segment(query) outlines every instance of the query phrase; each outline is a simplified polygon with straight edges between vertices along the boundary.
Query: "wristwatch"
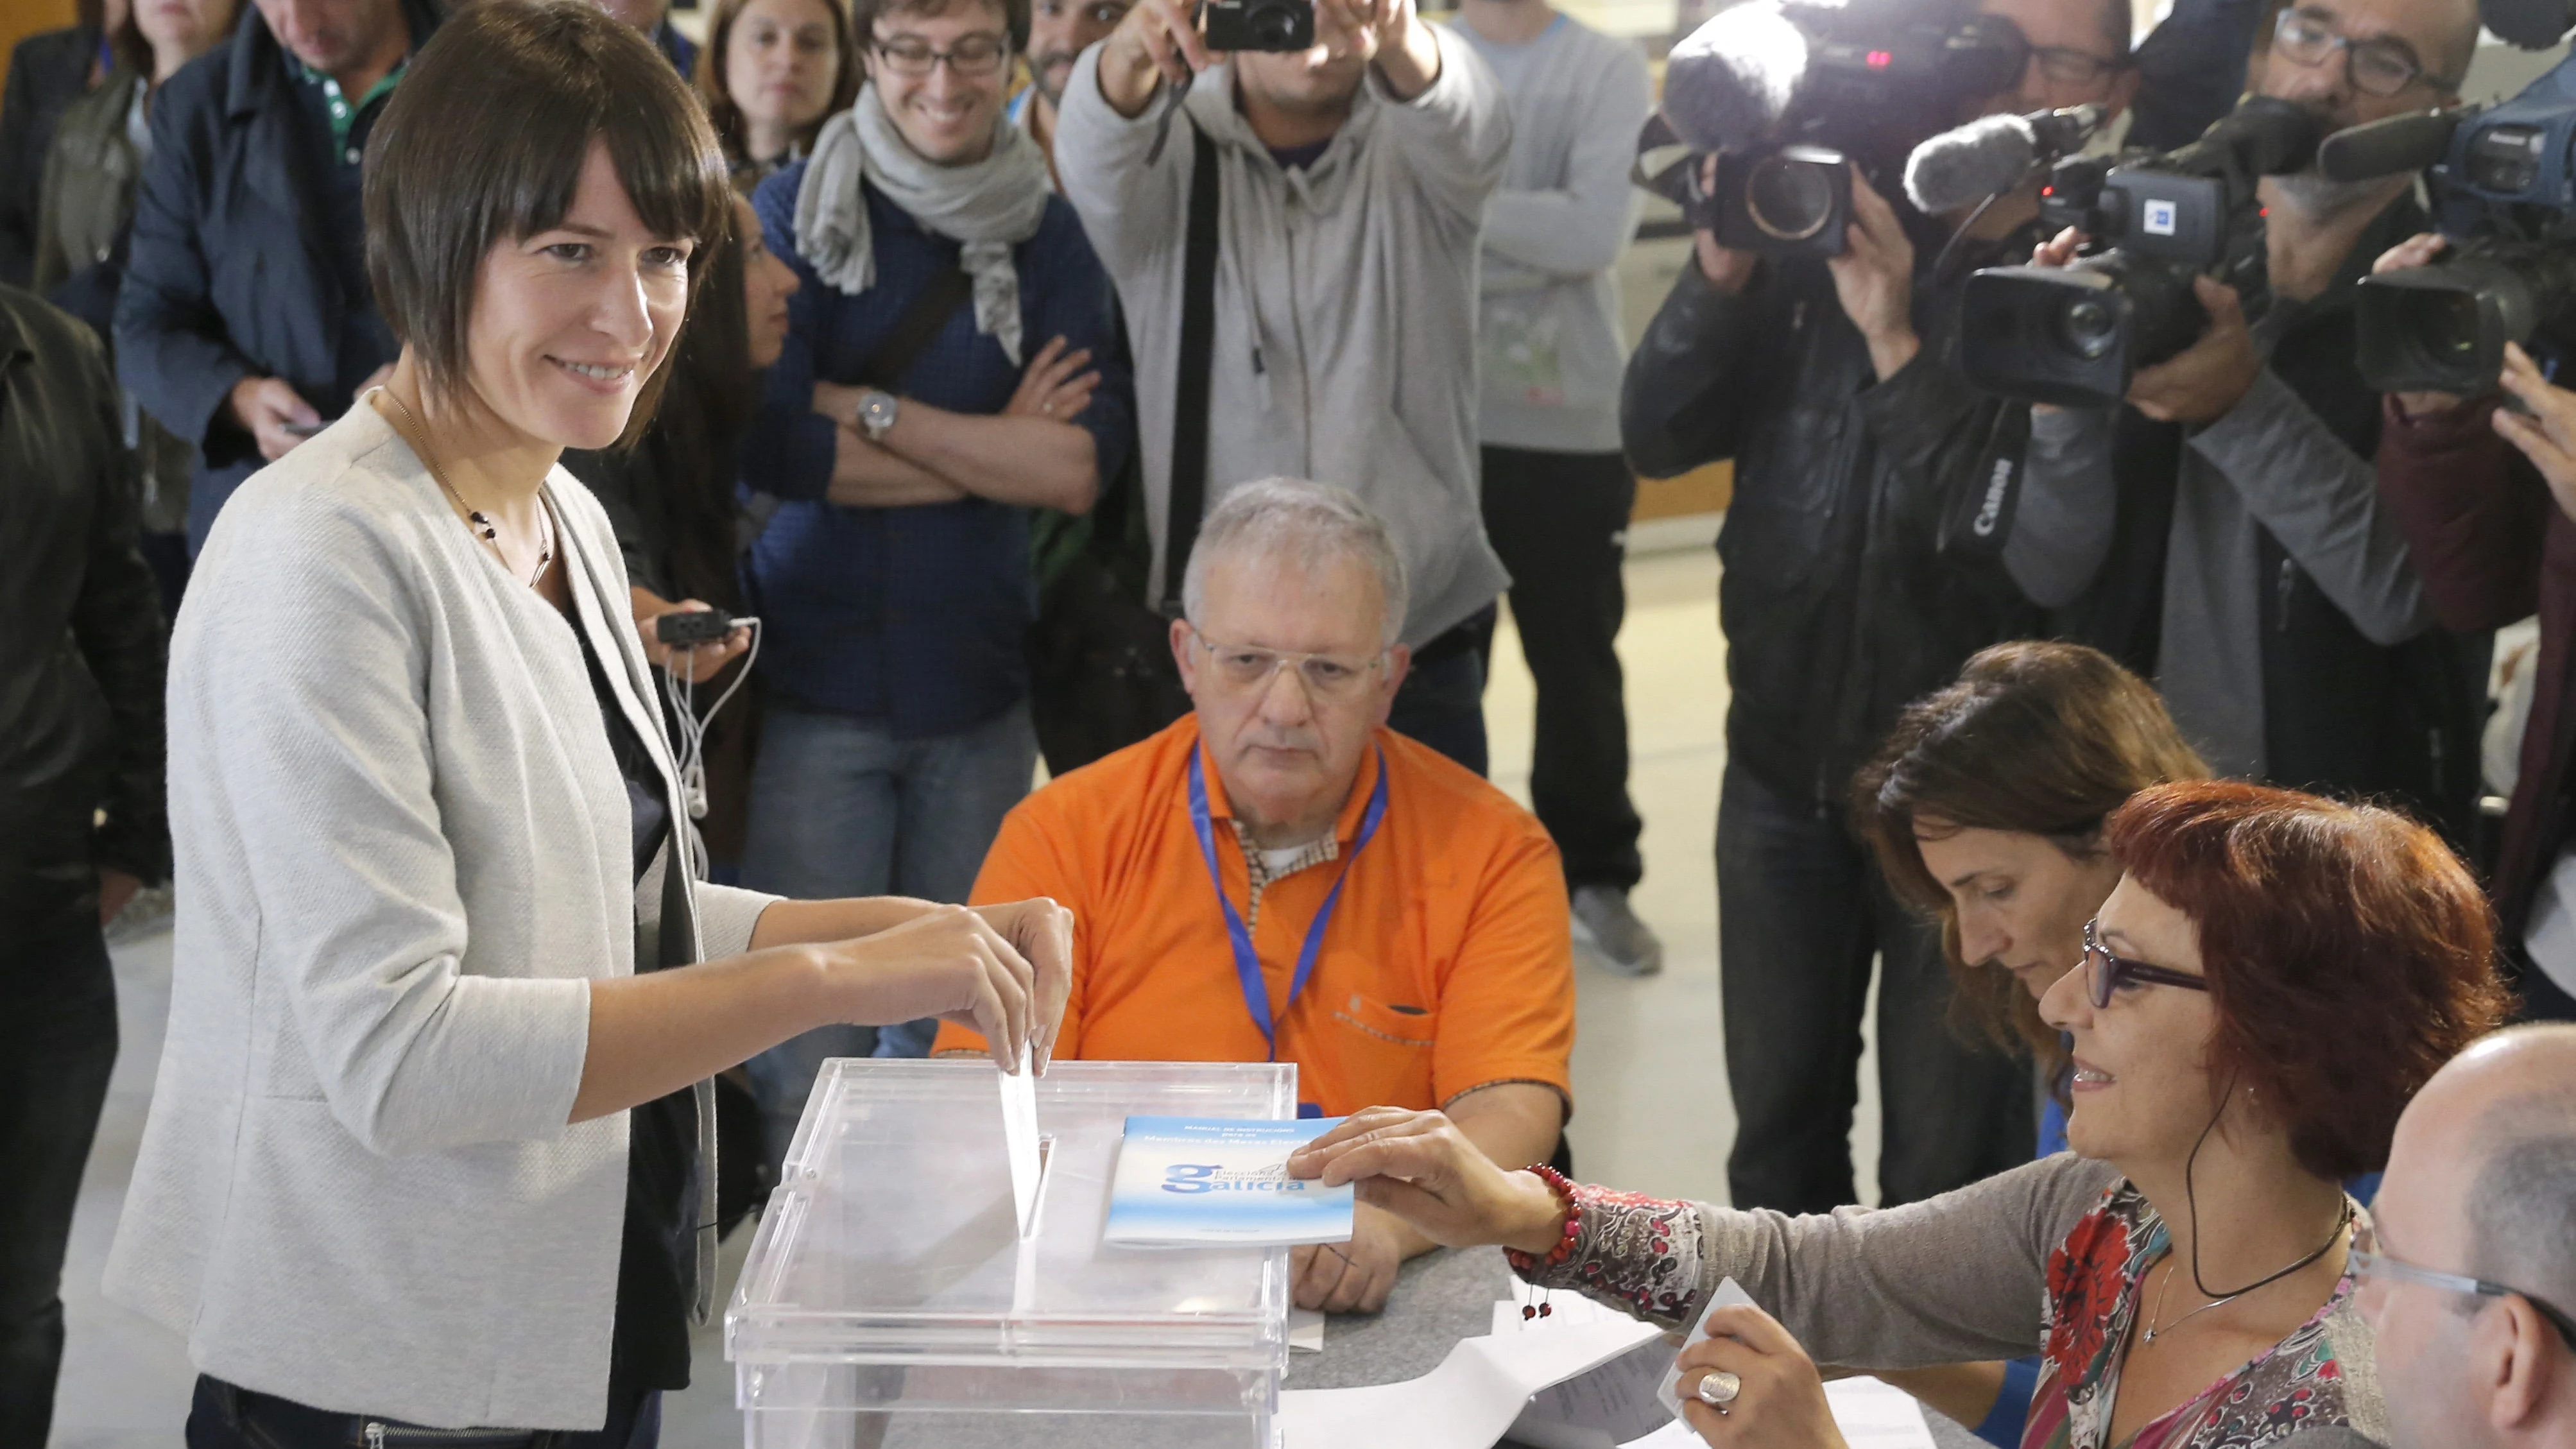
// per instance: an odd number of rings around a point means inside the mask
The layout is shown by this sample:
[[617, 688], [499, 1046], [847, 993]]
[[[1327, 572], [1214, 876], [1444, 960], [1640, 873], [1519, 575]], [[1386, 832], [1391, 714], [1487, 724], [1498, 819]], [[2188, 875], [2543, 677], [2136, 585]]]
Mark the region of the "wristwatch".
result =
[[882, 390], [870, 389], [862, 393], [854, 409], [853, 420], [871, 442], [881, 441], [897, 420], [899, 398]]

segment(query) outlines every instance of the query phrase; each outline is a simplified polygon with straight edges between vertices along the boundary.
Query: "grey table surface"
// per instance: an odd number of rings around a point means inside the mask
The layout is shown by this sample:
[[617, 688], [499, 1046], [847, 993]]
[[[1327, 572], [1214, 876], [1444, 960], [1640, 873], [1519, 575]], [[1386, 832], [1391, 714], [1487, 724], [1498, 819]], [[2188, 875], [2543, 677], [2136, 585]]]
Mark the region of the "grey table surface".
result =
[[[1291, 1390], [1357, 1387], [1405, 1381], [1431, 1372], [1460, 1340], [1490, 1331], [1492, 1304], [1499, 1299], [1528, 1296], [1530, 1291], [1511, 1274], [1498, 1248], [1428, 1253], [1405, 1264], [1384, 1313], [1333, 1315], [1328, 1318], [1322, 1353], [1292, 1353], [1282, 1388]], [[1948, 1418], [1926, 1410], [1925, 1419], [1940, 1449], [1984, 1449], [1983, 1442]]]

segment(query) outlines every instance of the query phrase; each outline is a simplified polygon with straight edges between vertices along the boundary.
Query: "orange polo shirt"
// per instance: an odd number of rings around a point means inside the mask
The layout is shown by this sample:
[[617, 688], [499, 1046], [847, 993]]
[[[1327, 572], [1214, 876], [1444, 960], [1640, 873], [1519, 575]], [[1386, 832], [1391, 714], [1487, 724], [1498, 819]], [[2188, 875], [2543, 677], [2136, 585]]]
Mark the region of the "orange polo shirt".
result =
[[[1478, 1086], [1510, 1081], [1544, 1083], [1571, 1098], [1568, 1065], [1575, 1027], [1569, 913], [1558, 853], [1537, 819], [1487, 782], [1427, 747], [1381, 727], [1335, 827], [1341, 857], [1270, 881], [1251, 931], [1277, 1026], [1277, 1059], [1298, 1064], [1300, 1100], [1339, 1116], [1373, 1104], [1432, 1109]], [[1055, 1053], [1060, 1059], [1264, 1061], [1270, 1052], [1246, 1005], [1225, 922], [1190, 815], [1187, 772], [1201, 734], [1189, 716], [1155, 736], [1050, 783], [1010, 812], [973, 891], [976, 904], [1051, 896], [1076, 915], [1073, 986]], [[1204, 767], [1218, 861], [1228, 898], [1250, 919], [1248, 869], [1212, 759]], [[1305, 991], [1286, 1001], [1311, 922], [1346, 865], [1349, 874]], [[1388, 808], [1375, 838], [1352, 856], [1383, 752]], [[978, 1033], [944, 1024], [934, 1050], [984, 1049]]]

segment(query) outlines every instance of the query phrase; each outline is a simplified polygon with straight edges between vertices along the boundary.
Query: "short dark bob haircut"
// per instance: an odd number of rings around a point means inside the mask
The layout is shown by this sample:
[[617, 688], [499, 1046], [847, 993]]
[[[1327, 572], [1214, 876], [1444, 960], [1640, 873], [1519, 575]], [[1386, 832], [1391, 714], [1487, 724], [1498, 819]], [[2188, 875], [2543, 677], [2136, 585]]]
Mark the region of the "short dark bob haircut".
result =
[[2384, 1167], [2395, 1123], [2408, 1100], [2441, 1065], [2502, 1021], [2510, 1001], [2494, 964], [2490, 910], [2475, 879], [2435, 832], [2393, 811], [2237, 781], [2198, 781], [2148, 788], [2114, 813], [2105, 825], [2106, 845], [2133, 881], [2193, 921], [2216, 1020], [2208, 1065], [2214, 1094], [2249, 1086], [2260, 1109], [2284, 1125], [2298, 1163], [2319, 1177], [2336, 1180]]
[[1941, 926], [1945, 961], [1953, 978], [1953, 1020], [2004, 1047], [2026, 1046], [2054, 1080], [2064, 1055], [2058, 1033], [2043, 1023], [2028, 989], [2000, 964], [1962, 959], [1955, 901], [1924, 864], [1918, 840], [1965, 828], [2039, 835], [2078, 862], [2101, 853], [2101, 828], [2108, 814], [2148, 785], [2208, 777], [2210, 770], [2179, 734], [2155, 690], [2106, 654], [2071, 642], [2023, 641], [1992, 646], [1969, 658], [1955, 682], [1908, 705], [1874, 759], [1856, 774], [1850, 793], [1854, 829], [1869, 844], [1894, 895]]
[[[697, 99], [649, 40], [583, 0], [482, 0], [447, 20], [413, 61], [369, 139], [362, 178], [368, 269], [376, 303], [397, 339], [414, 350], [428, 390], [443, 395], [465, 384], [470, 323], [482, 264], [494, 248], [557, 227], [569, 210], [593, 139], [604, 141], [619, 180], [643, 223], [658, 237], [691, 242], [691, 302], [704, 272], [699, 262], [732, 225], [731, 192], [723, 153]], [[620, 443], [630, 443], [649, 425], [678, 347], [676, 337], [640, 395]]]

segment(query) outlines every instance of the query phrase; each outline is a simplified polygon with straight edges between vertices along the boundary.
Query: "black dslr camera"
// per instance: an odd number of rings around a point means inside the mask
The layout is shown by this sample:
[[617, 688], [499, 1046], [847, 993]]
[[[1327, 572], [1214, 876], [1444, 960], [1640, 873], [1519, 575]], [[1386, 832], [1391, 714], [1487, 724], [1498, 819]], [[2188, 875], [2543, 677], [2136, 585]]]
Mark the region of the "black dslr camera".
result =
[[[2028, 59], [2028, 42], [2010, 20], [1978, 14], [1965, 0], [1856, 0], [1834, 5], [1805, 0], [1741, 0], [1677, 45], [1668, 59], [1663, 107], [1641, 140], [1640, 180], [1681, 204], [1693, 225], [1713, 230], [1723, 246], [1771, 254], [1838, 255], [1851, 222], [1851, 165], [1856, 162], [1885, 191], [1915, 140], [1952, 123], [1962, 102], [1995, 94], [2011, 85]], [[1703, 190], [1699, 160], [1712, 152], [1719, 156], [1715, 185]]]
[[1312, 0], [1206, 0], [1202, 10], [1202, 34], [1209, 49], [1220, 52], [1253, 51], [1294, 53], [1314, 46], [1314, 12]]
[[2192, 277], [2207, 272], [2243, 292], [2259, 288], [2265, 273], [2265, 248], [2256, 184], [2260, 176], [2303, 170], [2316, 155], [2321, 129], [2311, 114], [2286, 101], [2254, 96], [2186, 147], [2161, 155], [2123, 161], [2081, 157], [2058, 163], [2041, 195], [2042, 220], [2051, 229], [2071, 226], [2114, 245], [2062, 269], [2028, 266], [1985, 268], [1971, 275], [1963, 291], [1960, 365], [1972, 384], [2005, 397], [2064, 406], [2112, 407], [2125, 398], [2134, 370], [2166, 360], [2196, 341], [2208, 320], [2192, 289]]
[[[2405, 143], [2415, 137], [2427, 152], [2440, 148], [2428, 171], [2439, 229], [2455, 243], [2440, 263], [2365, 278], [2355, 297], [2360, 369], [2365, 382], [2382, 392], [2435, 391], [2474, 396], [2496, 391], [2507, 341], [2531, 348], [2550, 369], [2576, 344], [2576, 58], [2571, 56], [2512, 98], [2489, 108], [2395, 118], [2337, 135], [2326, 159], [2370, 154], [2388, 161], [2379, 174], [2416, 169]], [[2525, 45], [2553, 43], [2573, 20], [2560, 1], [2545, 6], [2555, 17], [2534, 16], [2541, 6], [2482, 5], [2482, 19], [2499, 34]], [[2369, 175], [2373, 167], [2356, 159], [2343, 175]], [[2497, 9], [2524, 12], [2499, 18]]]

